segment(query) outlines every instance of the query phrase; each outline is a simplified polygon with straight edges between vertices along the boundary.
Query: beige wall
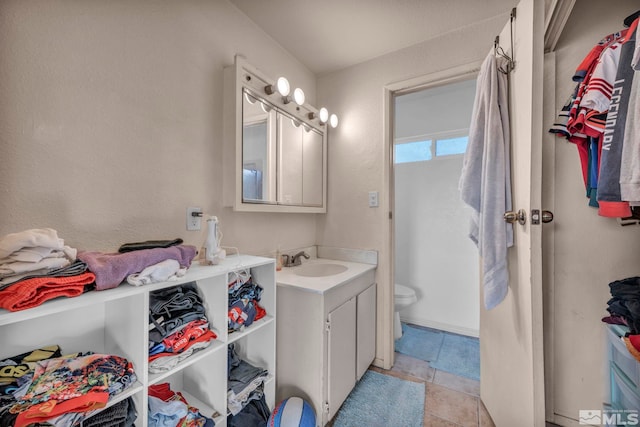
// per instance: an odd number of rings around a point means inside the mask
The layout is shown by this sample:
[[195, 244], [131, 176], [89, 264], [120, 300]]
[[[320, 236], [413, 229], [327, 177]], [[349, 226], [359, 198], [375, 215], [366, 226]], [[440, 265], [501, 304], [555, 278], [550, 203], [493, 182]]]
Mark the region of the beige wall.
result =
[[233, 64], [235, 53], [244, 54], [250, 63], [272, 77], [285, 74], [293, 85], [302, 87], [313, 105], [317, 78], [225, 0], [190, 0], [166, 2], [115, 0], [88, 3], [69, 0], [1, 1], [0, 7], [0, 235], [37, 227], [53, 227], [70, 246], [93, 250], [114, 251], [122, 242], [181, 237], [188, 243], [201, 246], [206, 232], [186, 232], [185, 215], [187, 206], [201, 206], [205, 212], [220, 216], [224, 245], [238, 246], [245, 253], [272, 252], [278, 244], [284, 248], [308, 246], [315, 243], [316, 215], [287, 215], [236, 213], [222, 207], [222, 158], [223, 67]]
[[[390, 342], [392, 308], [388, 303], [391, 293], [389, 240], [384, 236], [389, 227], [388, 215], [390, 195], [384, 172], [386, 167], [385, 158], [388, 148], [385, 144], [385, 117], [383, 91], [386, 85], [450, 69], [461, 65], [474, 63], [483, 59], [492, 47], [493, 40], [508, 19], [507, 15], [477, 23], [460, 31], [442, 36], [421, 44], [386, 55], [368, 62], [320, 77], [318, 81], [318, 104], [328, 105], [339, 114], [341, 122], [338, 128], [329, 130], [329, 150], [328, 213], [318, 219], [318, 244], [329, 246], [343, 246], [379, 250], [379, 266], [377, 271], [378, 291], [378, 358], [391, 354]], [[368, 191], [380, 191], [380, 208], [368, 208]]]
[[[36, 227], [55, 227], [67, 243], [80, 249], [114, 251], [122, 242], [180, 237], [190, 244], [201, 246], [205, 232], [185, 232], [185, 213], [187, 206], [198, 206], [220, 218], [224, 245], [237, 246], [244, 253], [266, 253], [277, 247], [294, 248], [315, 244], [379, 250], [378, 280], [380, 287], [379, 311], [391, 314], [382, 301], [389, 301], [389, 244], [382, 231], [388, 228], [389, 193], [384, 173], [385, 163], [383, 89], [387, 84], [480, 61], [492, 46], [492, 40], [507, 19], [506, 15], [477, 23], [461, 30], [344, 70], [319, 77], [316, 103], [316, 77], [225, 0], [186, 0], [178, 2], [149, 2], [139, 1], [79, 2], [70, 0], [10, 1], [0, 3], [0, 216], [0, 235]], [[232, 64], [235, 53], [242, 53], [251, 64], [273, 77], [284, 73], [295, 86], [303, 87], [311, 105], [326, 105], [340, 115], [340, 126], [329, 133], [328, 211], [327, 215], [235, 213], [222, 207], [222, 119], [223, 67]], [[367, 192], [380, 191], [380, 208], [367, 207]], [[378, 336], [378, 358], [386, 341]], [[379, 332], [390, 336], [389, 322]]]

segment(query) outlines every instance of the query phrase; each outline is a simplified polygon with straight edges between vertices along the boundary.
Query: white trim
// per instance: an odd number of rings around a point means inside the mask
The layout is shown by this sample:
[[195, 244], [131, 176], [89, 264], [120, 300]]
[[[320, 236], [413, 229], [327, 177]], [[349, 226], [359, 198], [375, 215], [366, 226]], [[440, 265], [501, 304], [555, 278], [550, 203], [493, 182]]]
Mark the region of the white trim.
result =
[[554, 51], [557, 43], [567, 22], [573, 8], [575, 4], [576, 0], [553, 0], [551, 5], [546, 13], [545, 20], [544, 49], [545, 52]]
[[458, 334], [472, 337], [479, 338], [479, 329], [467, 328], [456, 325], [434, 321], [428, 320], [411, 316], [401, 316], [401, 321], [407, 323], [419, 326], [426, 327], [439, 330]]
[[460, 137], [464, 136], [468, 136], [469, 128], [465, 128], [463, 129], [459, 129], [432, 133], [416, 135], [404, 137], [394, 138], [394, 144], [399, 144], [415, 142], [430, 140], [434, 141], [445, 139]]
[[482, 62], [483, 61], [479, 61], [459, 66], [433, 73], [389, 84], [384, 87], [395, 95], [399, 95], [418, 91], [432, 87], [441, 86], [473, 78], [479, 72]]
[[394, 261], [395, 257], [394, 244], [395, 233], [394, 226], [394, 184], [393, 144], [394, 138], [393, 118], [395, 113], [393, 100], [394, 96], [437, 86], [441, 86], [473, 78], [478, 74], [483, 61], [478, 61], [471, 63], [465, 64], [445, 70], [387, 84], [383, 88], [383, 169], [384, 181], [387, 185], [387, 191], [388, 197], [381, 204], [381, 208], [386, 208], [389, 213], [389, 228], [383, 228], [383, 243], [389, 254], [386, 258], [389, 273], [386, 279], [382, 278], [379, 282], [381, 294], [378, 299], [378, 313], [382, 314], [377, 326], [382, 326], [382, 331], [378, 333], [378, 338], [382, 341], [378, 347], [382, 349], [382, 358], [376, 357], [377, 365], [389, 370], [394, 362], [394, 293], [392, 289], [394, 282]]

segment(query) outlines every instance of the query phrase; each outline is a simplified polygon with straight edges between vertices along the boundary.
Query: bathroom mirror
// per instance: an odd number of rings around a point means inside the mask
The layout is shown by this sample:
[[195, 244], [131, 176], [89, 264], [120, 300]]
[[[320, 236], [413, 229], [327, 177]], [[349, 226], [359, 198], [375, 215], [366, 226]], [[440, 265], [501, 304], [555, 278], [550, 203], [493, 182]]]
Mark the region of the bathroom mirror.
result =
[[242, 141], [242, 202], [247, 203], [276, 203], [276, 148], [274, 144], [276, 140], [276, 111], [271, 107], [260, 100], [245, 89], [243, 89], [243, 118]]
[[269, 94], [264, 88], [273, 82], [240, 58], [236, 57], [235, 66], [225, 69], [225, 143], [223, 167], [224, 171], [224, 205], [232, 207], [238, 211], [326, 213], [327, 126], [318, 120], [318, 111], [306, 104], [298, 105], [293, 102], [285, 102], [277, 92]]

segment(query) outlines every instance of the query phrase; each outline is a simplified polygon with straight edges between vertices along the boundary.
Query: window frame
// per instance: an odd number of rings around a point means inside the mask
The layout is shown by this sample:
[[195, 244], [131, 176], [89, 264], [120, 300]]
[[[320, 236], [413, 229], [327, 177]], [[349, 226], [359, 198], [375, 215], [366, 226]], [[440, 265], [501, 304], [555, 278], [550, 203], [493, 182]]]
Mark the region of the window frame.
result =
[[[469, 134], [469, 128], [445, 131], [398, 138], [394, 138], [393, 144], [394, 148], [392, 151], [393, 155], [393, 164], [415, 163], [420, 162], [437, 161], [438, 159], [449, 158], [457, 156], [463, 156], [465, 153], [451, 154], [444, 154], [436, 155], [437, 149], [438, 141], [442, 140], [466, 137], [468, 138]], [[420, 142], [423, 141], [431, 141], [431, 145], [430, 150], [431, 154], [431, 158], [426, 160], [418, 160], [398, 163], [396, 160], [396, 146], [402, 144]]]

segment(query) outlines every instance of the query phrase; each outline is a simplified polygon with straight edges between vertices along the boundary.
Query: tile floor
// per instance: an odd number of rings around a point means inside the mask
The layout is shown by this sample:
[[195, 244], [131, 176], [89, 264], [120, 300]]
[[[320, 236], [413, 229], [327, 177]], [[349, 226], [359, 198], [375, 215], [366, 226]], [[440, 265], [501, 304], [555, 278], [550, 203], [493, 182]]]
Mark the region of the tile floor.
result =
[[425, 414], [423, 427], [495, 427], [490, 417], [479, 398], [480, 388], [480, 382], [431, 368], [427, 362], [395, 352], [395, 365], [390, 371], [371, 366], [371, 369], [382, 374], [391, 375], [406, 380], [425, 383], [426, 390], [425, 397]]

